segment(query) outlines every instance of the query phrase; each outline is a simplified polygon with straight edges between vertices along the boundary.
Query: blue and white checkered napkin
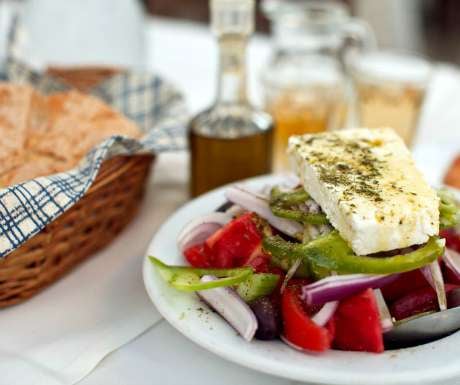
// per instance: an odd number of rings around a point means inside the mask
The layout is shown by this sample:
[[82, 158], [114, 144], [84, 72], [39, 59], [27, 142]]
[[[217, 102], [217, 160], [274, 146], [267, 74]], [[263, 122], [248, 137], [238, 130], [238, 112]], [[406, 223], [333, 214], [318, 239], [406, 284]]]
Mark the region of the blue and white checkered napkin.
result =
[[[182, 95], [170, 84], [161, 78], [152, 74], [127, 72], [113, 76], [93, 89], [91, 93], [101, 98], [129, 118], [136, 122], [145, 134], [139, 141], [120, 136], [112, 136], [90, 151], [75, 169], [62, 173], [38, 178], [5, 188], [0, 190], [0, 260], [40, 231], [47, 225], [72, 206], [84, 195], [95, 179], [103, 161], [117, 155], [128, 155], [146, 153], [157, 153], [185, 148], [184, 128], [188, 117]], [[69, 89], [66, 85], [51, 76], [35, 72], [17, 60], [8, 59], [4, 73], [0, 77], [9, 81], [19, 83], [29, 83], [43, 94]]]

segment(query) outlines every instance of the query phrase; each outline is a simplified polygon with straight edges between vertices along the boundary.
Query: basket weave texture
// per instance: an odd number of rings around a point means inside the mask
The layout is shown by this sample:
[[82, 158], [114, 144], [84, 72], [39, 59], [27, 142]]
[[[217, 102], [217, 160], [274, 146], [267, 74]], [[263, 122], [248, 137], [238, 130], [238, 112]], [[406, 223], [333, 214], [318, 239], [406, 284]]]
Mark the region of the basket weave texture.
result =
[[[0, 262], [0, 308], [19, 303], [29, 298], [59, 278], [96, 251], [107, 245], [134, 217], [140, 204], [154, 156], [150, 155], [137, 155], [133, 156], [119, 156], [104, 162], [95, 181], [80, 201]], [[101, 76], [95, 76], [91, 70], [85, 71], [80, 69], [76, 71], [70, 70], [65, 80], [82, 90], [78, 85], [84, 84], [86, 89], [91, 79], [101, 81]], [[114, 71], [108, 71], [107, 75], [112, 75]]]

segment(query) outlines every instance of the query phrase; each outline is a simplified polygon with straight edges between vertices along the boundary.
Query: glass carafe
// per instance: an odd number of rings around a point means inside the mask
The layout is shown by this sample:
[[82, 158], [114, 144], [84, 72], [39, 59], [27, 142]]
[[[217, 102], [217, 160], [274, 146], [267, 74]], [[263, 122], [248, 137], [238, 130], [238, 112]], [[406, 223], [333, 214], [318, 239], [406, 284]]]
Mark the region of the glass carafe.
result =
[[263, 5], [264, 14], [271, 20], [273, 39], [273, 49], [270, 61], [262, 76], [266, 109], [275, 119], [273, 167], [275, 171], [283, 171], [287, 169], [286, 149], [288, 137], [292, 135], [338, 129], [347, 125], [351, 94], [344, 64], [346, 56], [354, 50], [370, 49], [375, 46], [374, 36], [365, 22], [351, 18], [347, 7], [339, 2], [324, 0], [317, 1], [301, 0], [264, 0]]

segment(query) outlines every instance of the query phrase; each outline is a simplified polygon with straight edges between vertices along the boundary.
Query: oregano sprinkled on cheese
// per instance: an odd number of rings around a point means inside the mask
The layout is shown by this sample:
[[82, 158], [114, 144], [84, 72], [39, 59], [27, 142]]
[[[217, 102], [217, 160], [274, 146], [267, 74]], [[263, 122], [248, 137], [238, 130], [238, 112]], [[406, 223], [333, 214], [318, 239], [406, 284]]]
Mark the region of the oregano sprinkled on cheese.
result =
[[345, 187], [342, 198], [346, 200], [353, 194], [357, 193], [378, 202], [383, 201], [379, 192], [379, 184], [378, 179], [381, 175], [381, 171], [384, 166], [384, 161], [375, 157], [371, 148], [380, 146], [381, 142], [377, 141], [361, 140], [348, 140], [333, 134], [325, 136], [318, 135], [317, 137], [305, 139], [304, 143], [307, 147], [314, 144], [315, 139], [321, 142], [321, 147], [327, 147], [332, 150], [337, 147], [349, 155], [345, 158], [338, 156], [327, 156], [328, 152], [324, 152], [313, 150], [309, 152], [305, 159], [319, 168], [321, 181], [333, 186], [340, 186]]
[[290, 137], [288, 150], [291, 160], [305, 190], [321, 207], [330, 222], [350, 244], [354, 251], [359, 255], [405, 247], [426, 242], [429, 236], [436, 235], [439, 231], [439, 200], [435, 192], [424, 180], [402, 139], [392, 129], [353, 129]]

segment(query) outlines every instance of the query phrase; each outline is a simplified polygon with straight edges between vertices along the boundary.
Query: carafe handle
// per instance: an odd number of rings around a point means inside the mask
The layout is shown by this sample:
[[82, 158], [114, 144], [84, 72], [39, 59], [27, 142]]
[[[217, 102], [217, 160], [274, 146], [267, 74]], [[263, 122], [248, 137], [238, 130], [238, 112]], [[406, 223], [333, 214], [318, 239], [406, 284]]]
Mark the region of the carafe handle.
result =
[[348, 79], [346, 89], [347, 87], [348, 101], [348, 114], [346, 126], [351, 127], [356, 125], [358, 121], [355, 100], [356, 102], [356, 91], [351, 80], [349, 63], [353, 60], [353, 57], [365, 51], [377, 50], [377, 41], [374, 33], [371, 27], [366, 21], [352, 17], [343, 27], [344, 44], [339, 55], [343, 71], [347, 76]]
[[370, 25], [364, 20], [355, 18], [351, 18], [343, 27], [343, 32], [345, 39], [345, 47], [347, 51], [351, 48], [356, 48], [359, 50], [373, 50], [377, 49], [377, 41], [374, 33]]

